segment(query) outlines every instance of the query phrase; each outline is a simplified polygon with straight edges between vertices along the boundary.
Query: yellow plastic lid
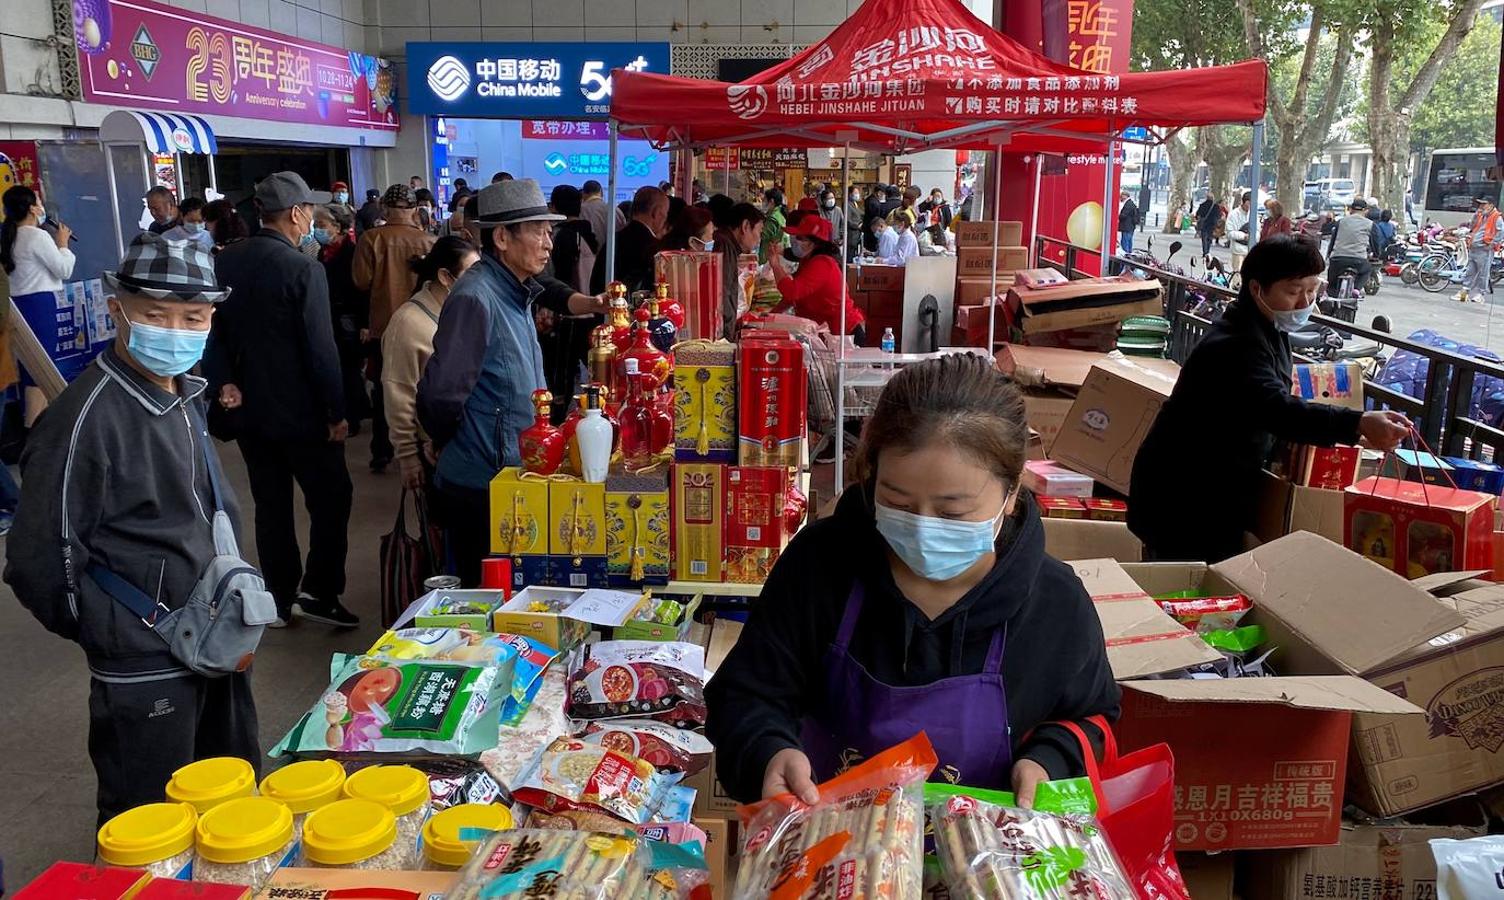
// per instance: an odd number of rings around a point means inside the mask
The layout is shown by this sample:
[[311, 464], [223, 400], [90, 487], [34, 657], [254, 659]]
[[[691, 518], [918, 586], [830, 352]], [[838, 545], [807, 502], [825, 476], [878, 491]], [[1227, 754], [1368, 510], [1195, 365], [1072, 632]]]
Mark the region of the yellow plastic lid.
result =
[[253, 795], [256, 786], [255, 773], [251, 764], [243, 759], [232, 757], [216, 757], [193, 762], [175, 771], [165, 790], [168, 800], [191, 803], [200, 815], [228, 800]]
[[515, 820], [509, 809], [497, 804], [466, 803], [442, 810], [428, 819], [422, 830], [423, 845], [426, 857], [435, 864], [458, 869], [468, 861], [478, 842], [461, 840], [460, 831], [466, 827], [496, 831], [512, 829]]
[[426, 775], [413, 767], [402, 765], [377, 765], [362, 769], [350, 775], [344, 783], [344, 792], [346, 797], [373, 801], [387, 807], [395, 816], [402, 816], [417, 810], [430, 800], [429, 782]]
[[265, 797], [242, 797], [222, 803], [200, 817], [196, 829], [198, 854], [211, 862], [226, 864], [246, 863], [277, 852], [293, 840], [293, 813], [282, 803]]
[[283, 802], [295, 814], [309, 813], [340, 798], [345, 780], [345, 772], [339, 761], [327, 760], [309, 760], [293, 763], [267, 775], [260, 784], [260, 795]]
[[334, 866], [354, 864], [373, 857], [391, 847], [397, 838], [395, 815], [383, 804], [361, 799], [341, 799], [333, 802], [311, 813], [304, 822], [303, 848], [306, 859], [317, 864]]
[[164, 802], [143, 805], [129, 810], [112, 818], [99, 829], [97, 841], [99, 857], [105, 862], [115, 866], [140, 867], [169, 858], [192, 848], [194, 843], [194, 831], [198, 816], [192, 805], [178, 802]]

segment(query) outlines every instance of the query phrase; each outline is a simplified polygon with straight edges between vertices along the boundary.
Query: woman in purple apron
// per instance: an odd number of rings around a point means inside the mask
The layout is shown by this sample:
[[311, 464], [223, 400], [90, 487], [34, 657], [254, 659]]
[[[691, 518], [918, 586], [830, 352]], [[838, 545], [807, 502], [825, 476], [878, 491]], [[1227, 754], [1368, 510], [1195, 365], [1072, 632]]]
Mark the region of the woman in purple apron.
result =
[[[1016, 790], [1027, 805], [1040, 781], [1085, 774], [1079, 743], [1058, 721], [1117, 716], [1120, 695], [1108, 665], [1101, 625], [1084, 588], [1070, 568], [1044, 555], [1043, 527], [1031, 498], [1019, 486], [1028, 436], [1021, 393], [984, 358], [958, 354], [904, 368], [886, 386], [865, 432], [856, 464], [863, 479], [844, 492], [833, 515], [810, 524], [790, 543], [773, 570], [741, 636], [707, 688], [708, 734], [717, 748], [718, 776], [732, 796], [745, 802], [789, 790], [811, 801], [817, 784], [852, 764], [924, 730], [941, 760], [931, 778], [973, 786]], [[1095, 726], [1082, 722], [1089, 736], [1099, 737]]]

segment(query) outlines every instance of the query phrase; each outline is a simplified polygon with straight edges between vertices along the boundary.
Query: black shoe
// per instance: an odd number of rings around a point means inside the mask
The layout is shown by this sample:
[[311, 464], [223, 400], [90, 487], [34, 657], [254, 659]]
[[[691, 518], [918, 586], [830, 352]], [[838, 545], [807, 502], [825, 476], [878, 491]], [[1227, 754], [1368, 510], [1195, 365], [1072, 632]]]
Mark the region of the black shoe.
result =
[[384, 456], [380, 457], [373, 457], [369, 464], [370, 470], [374, 473], [384, 473], [393, 460], [391, 456]]
[[301, 591], [298, 598], [292, 605], [292, 614], [304, 619], [340, 628], [354, 628], [360, 624], [359, 618], [348, 610], [337, 600], [323, 600]]

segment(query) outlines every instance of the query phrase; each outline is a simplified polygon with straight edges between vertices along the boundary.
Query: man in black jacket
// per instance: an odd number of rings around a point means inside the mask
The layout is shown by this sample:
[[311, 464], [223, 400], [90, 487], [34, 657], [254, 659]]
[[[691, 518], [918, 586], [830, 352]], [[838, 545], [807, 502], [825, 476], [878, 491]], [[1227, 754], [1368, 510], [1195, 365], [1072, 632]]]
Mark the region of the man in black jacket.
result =
[[[259, 766], [257, 722], [248, 670], [212, 678], [191, 672], [171, 654], [162, 637], [109, 595], [95, 578], [100, 568], [151, 595], [168, 611], [182, 608], [216, 553], [213, 526], [215, 502], [205, 458], [218, 455], [203, 427], [205, 381], [186, 373], [198, 361], [216, 304], [226, 296], [215, 280], [212, 255], [195, 242], [169, 242], [151, 233], [134, 238], [118, 270], [103, 275], [114, 293], [108, 307], [119, 328], [116, 339], [51, 404], [32, 429], [21, 462], [25, 488], [7, 545], [6, 580], [21, 603], [50, 631], [78, 644], [85, 654], [90, 676], [88, 747], [98, 779], [99, 822], [138, 805], [162, 799], [163, 786], [175, 770], [201, 757], [234, 756]], [[228, 485], [220, 484], [221, 501], [232, 528], [238, 532], [238, 505]]]
[[630, 221], [616, 235], [614, 270], [611, 277], [607, 278], [604, 242], [593, 268], [590, 289], [595, 295], [605, 291], [607, 282], [613, 280], [623, 282], [629, 291], [652, 289], [655, 277], [654, 256], [657, 251], [659, 240], [665, 229], [669, 212], [669, 197], [658, 188], [642, 187], [635, 193], [630, 205]]
[[1126, 254], [1133, 251], [1133, 236], [1141, 224], [1140, 211], [1127, 191], [1120, 191], [1120, 197], [1121, 205], [1118, 217], [1118, 229], [1122, 251]]
[[[339, 358], [333, 336], [327, 279], [321, 265], [296, 249], [312, 226], [314, 205], [328, 203], [330, 194], [312, 191], [297, 173], [280, 171], [259, 183], [256, 194], [263, 227], [254, 237], [227, 248], [215, 259], [218, 279], [234, 292], [215, 320], [204, 368], [218, 403], [239, 422], [234, 426], [248, 472], [256, 513], [257, 546], [268, 589], [275, 595], [282, 625], [294, 614], [338, 627], [353, 627], [360, 621], [339, 602], [344, 589], [349, 522], [353, 492], [344, 457], [344, 442], [348, 434]], [[293, 481], [302, 489], [311, 518], [306, 573], [300, 557], [293, 506]]]
[[[1129, 502], [1129, 528], [1144, 542], [1147, 554], [1154, 560], [1218, 562], [1243, 551], [1243, 536], [1253, 523], [1262, 471], [1276, 440], [1315, 445], [1355, 444], [1361, 439], [1376, 449], [1391, 450], [1410, 433], [1410, 422], [1397, 412], [1364, 412], [1304, 401], [1292, 393], [1293, 364], [1288, 333], [1306, 323], [1315, 304], [1325, 263], [1315, 242], [1282, 234], [1254, 245], [1243, 266], [1241, 294], [1194, 349], [1134, 461]], [[1195, 448], [1213, 448], [1212, 457], [1200, 458]]]

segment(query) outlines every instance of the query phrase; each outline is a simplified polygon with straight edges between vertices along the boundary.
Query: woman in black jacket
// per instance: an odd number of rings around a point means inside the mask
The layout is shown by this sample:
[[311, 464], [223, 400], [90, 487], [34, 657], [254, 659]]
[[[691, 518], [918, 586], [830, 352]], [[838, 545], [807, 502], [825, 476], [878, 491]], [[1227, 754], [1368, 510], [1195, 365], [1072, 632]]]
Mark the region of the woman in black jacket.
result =
[[[864, 479], [844, 492], [834, 515], [809, 525], [794, 539], [774, 567], [740, 639], [707, 687], [708, 735], [717, 747], [718, 775], [733, 797], [745, 802], [787, 791], [813, 802], [816, 785], [851, 763], [925, 731], [941, 759], [933, 777], [973, 786], [1015, 789], [1027, 806], [1039, 781], [1083, 774], [1082, 749], [1069, 730], [1052, 722], [1118, 714], [1120, 693], [1109, 669], [1100, 622], [1086, 591], [1071, 569], [1045, 555], [1042, 522], [1019, 484], [1027, 436], [1021, 392], [984, 358], [956, 354], [902, 369], [884, 388], [857, 455]], [[1095, 740], [1101, 733], [1090, 723], [1083, 727]]]
[[1304, 401], [1292, 393], [1293, 362], [1288, 334], [1308, 322], [1320, 289], [1325, 262], [1314, 240], [1281, 234], [1254, 245], [1244, 262], [1240, 295], [1193, 350], [1133, 462], [1128, 523], [1154, 560], [1217, 562], [1241, 552], [1254, 518], [1262, 469], [1277, 438], [1293, 443], [1327, 446], [1358, 443], [1360, 437], [1376, 449], [1391, 450], [1410, 432], [1410, 423], [1402, 414], [1385, 411], [1363, 412]]

